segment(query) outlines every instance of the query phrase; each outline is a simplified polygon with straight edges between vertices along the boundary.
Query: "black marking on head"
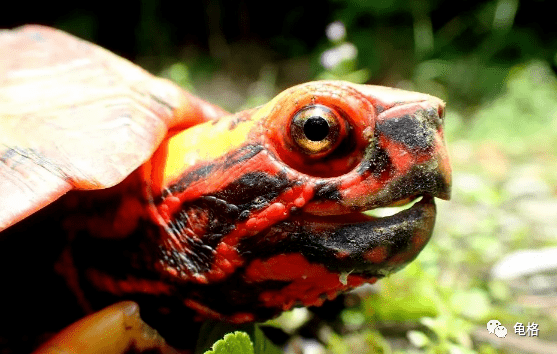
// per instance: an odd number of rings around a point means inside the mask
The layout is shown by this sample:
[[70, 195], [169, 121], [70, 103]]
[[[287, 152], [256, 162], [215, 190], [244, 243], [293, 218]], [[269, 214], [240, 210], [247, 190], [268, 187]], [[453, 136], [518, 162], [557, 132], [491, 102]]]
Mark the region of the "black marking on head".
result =
[[267, 206], [281, 193], [287, 188], [294, 184], [287, 178], [286, 173], [280, 173], [275, 176], [272, 176], [264, 172], [258, 171], [247, 173], [231, 183], [224, 189], [214, 194], [215, 197], [226, 201], [237, 206], [241, 215], [245, 215], [246, 210], [251, 211], [258, 210]]
[[441, 174], [435, 172], [437, 166], [426, 163], [420, 165], [414, 166], [403, 176], [392, 182], [389, 187], [388, 199], [385, 203], [405, 198], [409, 196], [427, 194], [438, 196], [444, 196], [448, 197], [450, 194], [450, 185], [448, 185]]
[[185, 251], [169, 248], [165, 245], [160, 247], [161, 256], [166, 263], [178, 269], [187, 269], [188, 273], [196, 274], [205, 272], [210, 270], [215, 250], [224, 236], [234, 230], [240, 213], [238, 207], [214, 196], [205, 196], [195, 201], [183, 203], [179, 212], [173, 216], [167, 226], [170, 231], [184, 246]]
[[215, 212], [219, 214], [219, 215], [223, 215], [230, 219], [238, 219], [240, 212], [237, 206], [222, 199], [217, 198], [214, 196], [205, 196], [200, 198], [201, 201]]
[[342, 196], [338, 188], [338, 184], [326, 183], [321, 183], [316, 185], [313, 200], [329, 200], [333, 201], [340, 202], [342, 198]]
[[[380, 276], [384, 270], [392, 271], [392, 266], [387, 264], [390, 257], [409, 250], [413, 247], [412, 242], [413, 236], [418, 232], [430, 233], [432, 229], [428, 231], [428, 225], [433, 223], [435, 214], [427, 215], [433, 211], [419, 208], [411, 208], [388, 218], [381, 218], [369, 223], [341, 224], [318, 230], [314, 230], [300, 223], [287, 220], [272, 226], [255, 239], [246, 239], [241, 241], [238, 247], [239, 252], [248, 262], [254, 258], [265, 259], [284, 253], [300, 253], [312, 263], [322, 264], [332, 271], [339, 272], [352, 272], [374, 276]], [[376, 264], [366, 260], [366, 253], [379, 246], [384, 246], [387, 250], [388, 254], [384, 262]]]
[[159, 251], [162, 259], [164, 260], [165, 264], [173, 268], [181, 270], [184, 276], [191, 274], [198, 274], [210, 271], [213, 259], [214, 250], [200, 241], [195, 239], [189, 239], [192, 241], [188, 243], [188, 249], [184, 251], [159, 247]]
[[[186, 274], [190, 273], [197, 274], [210, 270], [214, 251], [224, 236], [233, 231], [238, 223], [247, 219], [252, 211], [264, 208], [271, 204], [276, 197], [292, 184], [287, 178], [285, 173], [279, 173], [276, 177], [259, 171], [245, 174], [215, 194], [201, 197], [197, 200], [183, 203], [178, 212], [171, 216], [171, 220], [167, 225], [167, 230], [173, 234], [184, 246], [185, 251], [173, 249], [173, 246], [166, 245], [160, 246], [160, 254], [164, 261], [171, 266], [183, 270]], [[250, 154], [256, 154], [260, 149], [252, 149]]]
[[246, 209], [247, 210], [243, 210], [239, 215], [237, 220], [240, 222], [244, 221], [248, 219], [250, 214], [250, 211]]
[[[410, 115], [403, 115], [405, 116], [390, 119], [376, 125], [376, 131], [395, 141], [403, 144], [412, 150], [423, 151], [431, 148], [434, 136], [433, 133], [426, 123]], [[427, 114], [424, 112], [416, 112], [416, 115], [423, 114]]]
[[189, 185], [195, 182], [208, 177], [215, 168], [215, 164], [207, 164], [201, 166], [198, 168], [183, 175], [178, 182], [168, 187], [167, 192], [169, 191], [172, 194], [180, 193], [187, 189]]
[[247, 145], [238, 149], [229, 155], [227, 157], [222, 167], [226, 169], [232, 166], [246, 161], [252, 158], [256, 155], [263, 150], [263, 146], [256, 144], [252, 145]]
[[205, 233], [204, 235], [195, 235], [198, 237], [205, 238], [209, 241], [208, 245], [214, 248], [217, 246], [223, 236], [234, 230], [236, 221], [239, 211], [235, 205], [226, 203], [225, 201], [212, 197], [204, 197], [196, 201], [182, 204], [182, 209], [178, 216], [186, 222], [192, 213], [203, 213], [206, 218]]
[[369, 147], [369, 150], [364, 160], [360, 165], [357, 171], [360, 175], [364, 175], [365, 173], [370, 172], [377, 178], [381, 178], [386, 179], [390, 178], [393, 171], [393, 165], [391, 160], [388, 154], [384, 149], [379, 146], [379, 137], [376, 131], [375, 135], [373, 147]]
[[[220, 166], [218, 163], [206, 164], [194, 170], [190, 171], [182, 176], [179, 181], [171, 186], [163, 193], [163, 197], [169, 194], [179, 193], [185, 191], [191, 183], [193, 183], [202, 179], [208, 178], [211, 173], [219, 173], [219, 170], [223, 169], [225, 170], [236, 164], [244, 162], [250, 159], [259, 153], [264, 148], [260, 145], [247, 145], [233, 152], [227, 156], [224, 162]], [[221, 171], [221, 173], [225, 173], [225, 171]]]
[[[355, 261], [361, 261], [367, 264], [363, 259], [363, 254], [367, 251], [371, 250], [381, 245], [389, 246], [392, 255], [406, 250], [408, 246], [408, 241], [412, 235], [411, 230], [398, 227], [400, 223], [409, 223], [406, 214], [403, 220], [399, 216], [395, 216], [396, 220], [390, 219], [386, 221], [383, 219], [378, 219], [373, 223], [363, 223], [346, 225], [341, 227], [326, 238], [320, 238], [313, 236], [309, 243], [314, 243], [315, 249], [322, 248], [323, 253], [313, 255], [317, 257], [321, 257], [326, 254], [332, 257], [341, 252], [346, 254]], [[328, 265], [332, 269], [337, 267], [333, 261], [334, 257]], [[421, 216], [421, 211], [412, 216], [418, 220]]]

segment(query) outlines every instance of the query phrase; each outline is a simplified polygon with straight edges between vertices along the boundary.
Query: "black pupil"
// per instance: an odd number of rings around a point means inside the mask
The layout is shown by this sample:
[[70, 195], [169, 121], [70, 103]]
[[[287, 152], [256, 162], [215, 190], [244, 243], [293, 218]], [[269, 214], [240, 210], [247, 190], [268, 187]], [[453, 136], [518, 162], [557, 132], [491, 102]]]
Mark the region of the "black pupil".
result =
[[308, 118], [304, 124], [304, 133], [307, 138], [312, 141], [320, 141], [326, 138], [329, 132], [329, 126], [327, 120], [322, 117], [318, 116], [314, 116], [309, 118]]

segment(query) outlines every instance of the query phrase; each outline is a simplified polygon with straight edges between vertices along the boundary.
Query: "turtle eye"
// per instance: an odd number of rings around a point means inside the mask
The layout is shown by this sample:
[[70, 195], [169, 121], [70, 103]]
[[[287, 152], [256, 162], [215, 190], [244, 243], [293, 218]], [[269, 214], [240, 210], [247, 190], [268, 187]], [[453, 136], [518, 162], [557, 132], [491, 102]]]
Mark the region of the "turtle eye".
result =
[[320, 156], [329, 152], [336, 146], [339, 139], [340, 124], [338, 115], [330, 109], [322, 105], [312, 105], [303, 108], [296, 113], [291, 121], [290, 132], [293, 140], [305, 153], [313, 155], [317, 154]]

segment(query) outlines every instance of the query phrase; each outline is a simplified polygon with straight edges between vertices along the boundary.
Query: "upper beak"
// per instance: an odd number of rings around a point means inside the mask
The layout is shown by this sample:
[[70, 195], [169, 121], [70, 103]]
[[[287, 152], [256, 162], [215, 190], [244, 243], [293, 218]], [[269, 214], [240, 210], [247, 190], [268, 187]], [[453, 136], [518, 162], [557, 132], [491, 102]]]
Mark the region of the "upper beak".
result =
[[445, 105], [443, 101], [429, 95], [414, 93], [408, 93], [409, 102], [388, 102], [392, 91], [386, 90], [388, 94], [382, 101], [376, 90], [373, 97], [375, 105], [381, 105], [383, 111], [379, 112], [375, 119], [374, 134], [367, 149], [366, 154], [357, 171], [365, 179], [361, 182], [368, 186], [370, 193], [362, 199], [348, 191], [344, 198], [348, 206], [363, 206], [367, 209], [391, 204], [398, 201], [422, 195], [429, 195], [446, 200], [450, 199], [451, 187], [451, 170], [449, 158], [444, 140], [443, 119]]

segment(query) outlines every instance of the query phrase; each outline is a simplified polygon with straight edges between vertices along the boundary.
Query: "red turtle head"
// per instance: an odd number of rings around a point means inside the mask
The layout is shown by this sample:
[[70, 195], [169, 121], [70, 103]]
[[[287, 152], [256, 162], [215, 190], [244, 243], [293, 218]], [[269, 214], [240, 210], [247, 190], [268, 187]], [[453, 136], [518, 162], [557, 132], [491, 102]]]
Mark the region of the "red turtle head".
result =
[[[318, 305], [344, 291], [379, 278], [399, 269], [415, 258], [430, 238], [435, 220], [434, 197], [448, 199], [450, 192], [450, 168], [443, 138], [444, 102], [432, 96], [394, 89], [332, 81], [305, 83], [284, 91], [266, 105], [190, 128], [168, 139], [143, 169], [151, 219], [144, 222], [136, 252], [147, 255], [126, 274], [137, 274], [137, 278], [162, 279], [164, 296], [169, 296], [204, 316], [236, 322], [266, 319], [297, 305]], [[412, 207], [389, 217], [379, 218], [366, 215], [367, 210], [415, 202]], [[127, 284], [135, 293], [140, 287]]]

